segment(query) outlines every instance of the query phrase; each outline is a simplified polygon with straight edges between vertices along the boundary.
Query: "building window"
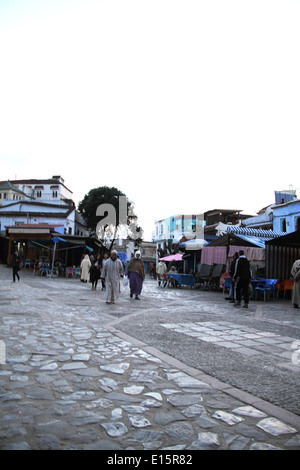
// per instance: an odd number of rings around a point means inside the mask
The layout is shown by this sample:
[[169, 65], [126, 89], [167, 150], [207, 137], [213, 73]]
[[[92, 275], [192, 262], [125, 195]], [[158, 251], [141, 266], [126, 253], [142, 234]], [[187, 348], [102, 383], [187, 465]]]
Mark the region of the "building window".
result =
[[57, 198], [58, 194], [58, 192], [57, 191], [53, 191], [52, 194], [53, 198]]
[[42, 196], [42, 191], [38, 190], [36, 193], [36, 196], [39, 198], [43, 197]]
[[283, 218], [281, 219], [280, 220], [281, 230], [282, 232], [286, 232], [287, 231], [287, 227], [286, 220], [287, 219]]
[[294, 218], [294, 229], [292, 230], [296, 231], [299, 231], [300, 229], [300, 216], [298, 215], [297, 214]]

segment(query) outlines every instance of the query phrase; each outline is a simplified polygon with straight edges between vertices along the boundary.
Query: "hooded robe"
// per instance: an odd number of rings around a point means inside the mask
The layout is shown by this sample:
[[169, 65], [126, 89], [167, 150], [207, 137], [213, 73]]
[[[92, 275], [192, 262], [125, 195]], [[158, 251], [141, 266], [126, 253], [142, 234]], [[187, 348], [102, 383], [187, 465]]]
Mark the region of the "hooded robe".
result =
[[292, 267], [291, 274], [294, 280], [294, 283], [292, 297], [292, 302], [295, 306], [296, 305], [300, 306], [300, 278], [297, 280], [298, 277], [296, 277], [298, 272], [300, 275], [300, 259], [295, 261]]
[[90, 274], [91, 262], [88, 255], [85, 255], [84, 259], [82, 261], [80, 266], [81, 268], [81, 280], [84, 282], [88, 282], [90, 279]]
[[120, 278], [123, 274], [123, 267], [122, 262], [118, 258], [114, 260], [110, 258], [105, 262], [101, 276], [105, 277], [106, 293], [105, 297], [107, 303], [115, 302], [119, 298], [120, 292]]
[[144, 264], [142, 260], [136, 257], [136, 255], [140, 255], [140, 254], [139, 250], [135, 253], [135, 257], [131, 259], [127, 267], [126, 271], [126, 275], [128, 275], [128, 277], [130, 285], [130, 292], [136, 296], [137, 296], [141, 293], [145, 276]]

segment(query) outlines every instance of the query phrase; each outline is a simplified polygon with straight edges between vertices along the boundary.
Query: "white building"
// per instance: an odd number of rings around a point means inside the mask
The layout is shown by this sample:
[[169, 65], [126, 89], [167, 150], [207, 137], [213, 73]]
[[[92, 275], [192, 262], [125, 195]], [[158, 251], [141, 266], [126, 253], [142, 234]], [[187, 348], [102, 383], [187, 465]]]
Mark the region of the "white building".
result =
[[37, 179], [22, 180], [4, 181], [0, 182], [0, 204], [2, 205], [18, 198], [24, 200], [25, 198], [45, 203], [51, 203], [64, 204], [68, 201], [72, 201], [73, 193], [64, 185], [64, 179], [60, 176], [54, 176], [49, 179], [35, 180]]
[[43, 224], [55, 225], [57, 232], [63, 234], [87, 236], [88, 232], [85, 228], [83, 219], [76, 209], [75, 204], [72, 199], [73, 193], [65, 186], [64, 179], [60, 176], [54, 176], [50, 179], [36, 180], [37, 179], [6, 181], [0, 182], [0, 230], [4, 231], [6, 226], [32, 224], [36, 225]]
[[170, 245], [179, 243], [184, 237], [187, 239], [204, 238], [204, 221], [203, 214], [197, 215], [186, 215], [180, 214], [156, 221], [155, 222], [155, 230], [154, 241], [156, 242], [157, 252], [160, 253], [169, 253]]

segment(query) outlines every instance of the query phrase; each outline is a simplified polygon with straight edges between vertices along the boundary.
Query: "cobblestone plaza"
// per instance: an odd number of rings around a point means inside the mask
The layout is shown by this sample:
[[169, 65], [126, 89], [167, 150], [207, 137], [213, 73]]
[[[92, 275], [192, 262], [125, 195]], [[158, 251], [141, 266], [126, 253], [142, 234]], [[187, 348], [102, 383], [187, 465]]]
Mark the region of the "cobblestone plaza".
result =
[[222, 293], [188, 288], [158, 288], [156, 281], [146, 278], [140, 301], [130, 299], [127, 287], [121, 287], [121, 296], [115, 305], [107, 305], [102, 290], [91, 291], [91, 286], [74, 279], [33, 276], [32, 272], [21, 271], [21, 282], [12, 283], [11, 269], [1, 266], [0, 271], [0, 337], [4, 359], [0, 365], [0, 449], [4, 449], [153, 450], [195, 450], [208, 449], [225, 450], [271, 449], [294, 450], [300, 448], [300, 403], [299, 396], [300, 374], [300, 310], [292, 308], [290, 300], [252, 301], [248, 309], [234, 308], [225, 300]]

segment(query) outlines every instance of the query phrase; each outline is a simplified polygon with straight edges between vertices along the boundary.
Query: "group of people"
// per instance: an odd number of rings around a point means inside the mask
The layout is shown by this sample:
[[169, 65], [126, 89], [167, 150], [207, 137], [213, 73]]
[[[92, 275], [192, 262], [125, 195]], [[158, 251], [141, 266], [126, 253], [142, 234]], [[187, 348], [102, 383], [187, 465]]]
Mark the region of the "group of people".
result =
[[[92, 290], [96, 290], [98, 282], [101, 278], [102, 286], [102, 290], [106, 291], [105, 299], [108, 304], [115, 303], [119, 296], [120, 292], [120, 282], [124, 275], [128, 278], [130, 291], [130, 299], [134, 296], [136, 300], [140, 300], [140, 296], [145, 278], [145, 270], [140, 251], [135, 251], [135, 253], [125, 269], [125, 274], [123, 264], [119, 258], [116, 250], [112, 250], [110, 257], [107, 253], [102, 260], [99, 254], [96, 258], [92, 255], [84, 255], [80, 265], [82, 282], [91, 282], [92, 286]], [[237, 307], [241, 306], [242, 296], [244, 300], [243, 308], [248, 308], [250, 283], [252, 277], [249, 260], [246, 257], [242, 249], [234, 254], [233, 260], [230, 266], [229, 274], [232, 281], [232, 286], [229, 295], [227, 299]], [[292, 267], [291, 273], [294, 283], [292, 298], [292, 302], [295, 308], [300, 307], [300, 259], [295, 261]], [[167, 287], [166, 275], [168, 270], [165, 262], [160, 260], [156, 267], [156, 274], [158, 281], [158, 286]], [[12, 257], [13, 282], [20, 279], [19, 273], [22, 260], [17, 251], [15, 251]], [[176, 272], [175, 267], [172, 266], [170, 272]]]
[[81, 262], [81, 282], [92, 282], [92, 290], [96, 290], [99, 278], [102, 282], [102, 290], [105, 290], [105, 299], [107, 304], [113, 304], [119, 298], [120, 292], [120, 287], [121, 279], [125, 276], [128, 278], [130, 290], [130, 297], [131, 299], [134, 295], [136, 300], [140, 300], [145, 274], [144, 264], [141, 258], [141, 253], [137, 250], [125, 269], [120, 259], [116, 250], [113, 250], [110, 255], [105, 254], [102, 261], [99, 254], [96, 259], [92, 256], [85, 255], [83, 260]]
[[[243, 296], [244, 302], [243, 308], [248, 308], [249, 300], [249, 294], [251, 287], [251, 282], [252, 275], [249, 261], [246, 257], [242, 249], [234, 254], [233, 260], [230, 266], [229, 274], [231, 278], [232, 282], [231, 290], [227, 299], [237, 307], [241, 306], [241, 301]], [[291, 276], [294, 282], [292, 296], [292, 303], [295, 308], [299, 308], [300, 304], [300, 259], [294, 262], [291, 272]]]
[[[249, 261], [246, 257], [244, 251], [242, 250], [235, 253], [231, 264], [229, 273], [232, 280], [232, 288], [228, 299], [237, 307], [241, 306], [242, 298], [244, 301], [243, 308], [248, 308], [249, 302], [252, 275]], [[110, 258], [103, 260], [101, 275], [102, 282], [106, 285], [106, 303], [114, 303], [118, 297], [120, 290], [120, 279], [124, 274], [123, 266], [117, 255], [117, 251], [113, 251]], [[140, 251], [136, 251], [125, 270], [125, 276], [129, 277], [130, 297], [134, 297], [139, 301], [145, 277], [144, 265], [141, 256]], [[292, 303], [296, 309], [300, 304], [300, 259], [293, 264], [291, 274], [294, 281], [294, 286], [292, 296]], [[165, 261], [159, 260], [156, 269], [156, 274], [158, 282], [158, 286], [166, 287], [168, 269]], [[169, 273], [177, 272], [175, 267], [171, 265]], [[90, 280], [97, 285], [97, 280], [93, 282], [93, 276]], [[171, 282], [177, 282], [171, 279]]]
[[96, 290], [100, 278], [102, 282], [102, 287], [103, 291], [105, 287], [105, 282], [103, 276], [101, 275], [102, 271], [102, 267], [104, 266], [105, 262], [108, 258], [108, 254], [105, 254], [103, 260], [102, 260], [100, 255], [97, 255], [96, 259], [93, 255], [84, 254], [80, 266], [80, 278], [82, 283], [91, 282], [92, 286], [92, 290]]
[[178, 283], [175, 279], [169, 278], [168, 280], [167, 276], [167, 273], [176, 274], [177, 272], [176, 267], [173, 265], [171, 266], [169, 272], [166, 264], [163, 260], [159, 260], [156, 267], [156, 275], [158, 282], [158, 287], [166, 287], [166, 286], [171, 284], [173, 287], [177, 287]]

